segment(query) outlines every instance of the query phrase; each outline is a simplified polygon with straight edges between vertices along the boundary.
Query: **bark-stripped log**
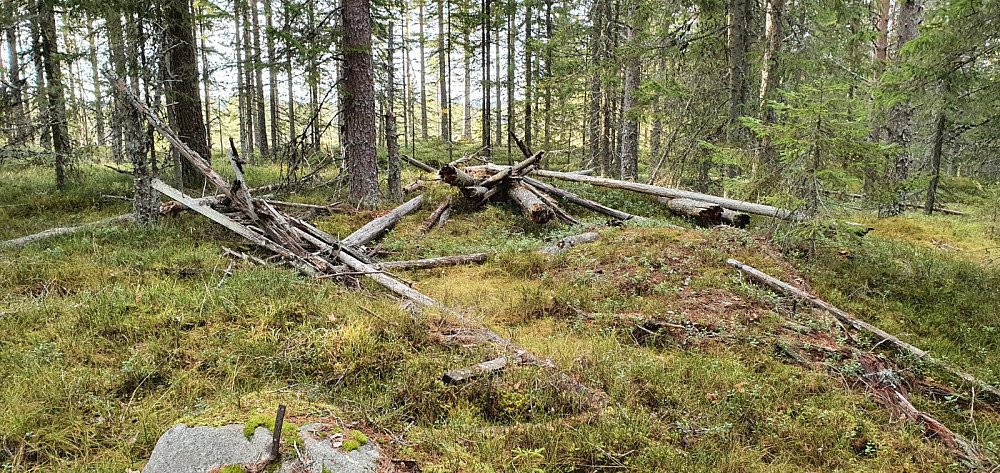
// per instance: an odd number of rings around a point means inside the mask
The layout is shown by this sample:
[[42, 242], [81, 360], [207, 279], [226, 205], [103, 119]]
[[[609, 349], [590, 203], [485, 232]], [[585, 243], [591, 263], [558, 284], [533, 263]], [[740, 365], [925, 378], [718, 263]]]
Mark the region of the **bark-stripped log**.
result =
[[539, 189], [522, 181], [520, 185], [532, 192], [550, 207], [554, 213], [555, 217], [567, 224], [574, 225], [583, 225], [583, 223], [572, 216], [559, 207], [557, 202], [550, 196]]
[[29, 235], [5, 241], [0, 246], [6, 246], [21, 247], [33, 242], [42, 240], [58, 236], [71, 234], [113, 223], [127, 221], [131, 221], [135, 218], [133, 213], [115, 216], [73, 227], [61, 227], [49, 229], [44, 231]]
[[539, 252], [545, 254], [554, 255], [558, 255], [566, 252], [573, 247], [597, 241], [601, 236], [595, 232], [589, 232], [578, 235], [568, 236], [552, 244], [542, 248]]
[[427, 220], [425, 220], [420, 229], [424, 232], [430, 231], [438, 222], [445, 211], [449, 208], [450, 204], [450, 197], [441, 202], [437, 208], [431, 214]]
[[370, 222], [343, 239], [340, 244], [355, 247], [365, 245], [396, 225], [404, 216], [418, 209], [424, 200], [424, 195], [419, 195], [394, 209], [389, 213]]
[[672, 199], [663, 197], [659, 197], [656, 201], [668, 208], [673, 214], [687, 217], [692, 219], [700, 225], [707, 226], [719, 225], [722, 221], [723, 207], [720, 205], [698, 200], [683, 198], [678, 198]]
[[[377, 270], [383, 271], [404, 270], [421, 270], [452, 266], [466, 265], [471, 264], [484, 264], [487, 260], [490, 253], [478, 253], [474, 254], [449, 256], [416, 260], [370, 263], [371, 266]], [[330, 269], [330, 273], [335, 274], [350, 272], [350, 269], [346, 266], [335, 266]]]
[[896, 337], [826, 302], [819, 298], [768, 275], [752, 267], [730, 258], [727, 263], [756, 281], [783, 293], [808, 302], [821, 309], [825, 310], [843, 323], [851, 326], [858, 330], [869, 333], [878, 339], [879, 343], [888, 345], [900, 351], [931, 364], [938, 366], [965, 381], [975, 386], [977, 391], [981, 393], [987, 393], [995, 399], [1000, 400], [1000, 390], [981, 380], [967, 373], [960, 371], [949, 363], [934, 358], [924, 351], [903, 341]]
[[422, 180], [418, 179], [402, 188], [404, 195], [411, 193], [424, 187], [426, 183]]
[[632, 182], [575, 174], [543, 170], [535, 170], [534, 174], [538, 176], [584, 183], [593, 185], [627, 190], [670, 198], [685, 198], [703, 201], [716, 204], [728, 209], [777, 218], [797, 222], [805, 220], [805, 216], [800, 213], [765, 205], [741, 201], [705, 194]]
[[[936, 212], [949, 215], [963, 216], [968, 214], [965, 212], [948, 209], [940, 207], [934, 207], [932, 212]], [[924, 207], [926, 206], [909, 203], [905, 203], [907, 208], [918, 209], [922, 210], [926, 208]]]
[[542, 224], [546, 223], [554, 217], [554, 212], [544, 201], [520, 183], [515, 183], [508, 186], [506, 192], [511, 201], [514, 202], [531, 221], [537, 224]]
[[406, 162], [417, 168], [427, 172], [435, 173], [437, 172], [434, 168], [415, 159], [409, 156], [404, 154], [400, 154], [400, 157]]
[[502, 370], [512, 361], [507, 356], [502, 356], [497, 358], [479, 363], [468, 367], [446, 372], [443, 376], [443, 381], [448, 384], [456, 384], [462, 382], [490, 373]]
[[628, 220], [646, 220], [644, 217], [638, 216], [611, 208], [582, 197], [576, 194], [534, 179], [529, 177], [522, 177], [523, 181], [543, 191], [595, 212], [600, 213], [615, 219], [623, 221]]

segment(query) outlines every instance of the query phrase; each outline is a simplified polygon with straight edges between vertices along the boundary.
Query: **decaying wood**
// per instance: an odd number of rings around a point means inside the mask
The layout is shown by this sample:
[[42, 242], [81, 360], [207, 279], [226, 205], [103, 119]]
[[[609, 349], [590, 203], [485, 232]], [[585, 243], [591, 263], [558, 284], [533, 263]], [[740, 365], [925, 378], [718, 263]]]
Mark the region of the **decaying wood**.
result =
[[890, 346], [899, 351], [941, 368], [975, 387], [976, 393], [987, 394], [996, 400], [1000, 400], [1000, 390], [977, 378], [956, 368], [947, 362], [933, 358], [930, 354], [914, 346], [909, 344], [890, 334], [826, 302], [819, 298], [768, 275], [752, 267], [730, 258], [727, 263], [745, 274], [753, 280], [780, 292], [808, 302], [817, 307], [829, 313], [843, 323], [861, 331], [871, 334], [882, 344]]
[[424, 187], [426, 183], [422, 180], [418, 179], [413, 182], [402, 188], [404, 195], [414, 192]]
[[468, 367], [446, 372], [443, 376], [443, 382], [450, 384], [456, 384], [462, 382], [493, 372], [502, 370], [512, 361], [506, 356], [502, 356], [497, 358], [479, 363]]
[[411, 157], [402, 153], [400, 156], [404, 161], [417, 168], [427, 172], [434, 173], [438, 172], [434, 168]]
[[555, 255], [561, 254], [576, 246], [597, 241], [601, 236], [595, 232], [588, 232], [578, 235], [568, 236], [552, 244], [542, 248], [539, 252], [544, 254]]
[[421, 227], [422, 232], [430, 231], [439, 221], [442, 215], [450, 207], [451, 199], [446, 197], [424, 222]]
[[767, 216], [797, 222], [805, 220], [805, 216], [800, 213], [766, 205], [747, 202], [699, 193], [638, 183], [591, 176], [543, 170], [536, 170], [532, 173], [538, 176], [584, 183], [598, 186], [628, 190], [668, 198], [685, 198], [717, 204], [725, 208], [742, 212]]
[[322, 212], [333, 212], [337, 204], [325, 205], [318, 205], [301, 203], [284, 201], [280, 201], [269, 199], [255, 199], [255, 201], [263, 201], [273, 206], [311, 210]]
[[450, 185], [462, 188], [476, 186], [480, 185], [481, 180], [474, 177], [456, 166], [446, 165], [440, 169], [439, 174], [442, 181]]
[[954, 432], [930, 415], [917, 409], [911, 402], [900, 378], [896, 373], [891, 364], [871, 353], [858, 353], [854, 355], [865, 374], [859, 378], [875, 395], [878, 401], [896, 414], [906, 419], [923, 425], [927, 433], [939, 440], [962, 459], [978, 466], [985, 464], [988, 460], [973, 442]]
[[[378, 271], [409, 270], [418, 270], [431, 269], [443, 267], [484, 263], [488, 260], [489, 253], [474, 253], [476, 254], [450, 256], [422, 259], [418, 260], [398, 261], [375, 263], [369, 263], [371, 267]], [[335, 266], [329, 269], [330, 276], [335, 276], [353, 271], [346, 266]]]
[[370, 222], [343, 239], [340, 244], [347, 246], [362, 246], [372, 241], [394, 226], [406, 215], [418, 209], [424, 200], [424, 195], [420, 195], [393, 209], [389, 213]]
[[506, 187], [506, 192], [511, 201], [514, 202], [531, 221], [537, 224], [543, 224], [554, 218], [554, 211], [541, 199], [537, 195], [520, 183], [515, 183]]
[[690, 218], [700, 225], [705, 226], [713, 226], [722, 223], [722, 215], [724, 210], [721, 205], [687, 198], [675, 198], [657, 197], [657, 202], [667, 207], [673, 214]]
[[745, 228], [750, 222], [751, 216], [745, 213], [739, 212], [729, 209], [723, 208], [721, 217], [721, 221], [723, 224], [738, 228]]
[[[932, 212], [936, 212], [949, 215], [963, 216], [968, 214], [965, 212], [959, 211], [938, 207], [934, 207]], [[905, 203], [906, 207], [915, 209], [924, 210], [926, 206], [909, 203]]]
[[633, 220], [640, 221], [645, 219], [645, 218], [611, 208], [585, 198], [573, 193], [526, 176], [521, 179], [522, 181], [550, 194], [563, 199], [587, 209], [610, 217], [620, 221]]
[[583, 225], [583, 223], [572, 216], [559, 207], [557, 202], [549, 195], [537, 188], [527, 183], [522, 180], [519, 184], [533, 193], [550, 207], [550, 208], [554, 213], [555, 217], [567, 224], [574, 225]]
[[58, 236], [71, 234], [113, 223], [134, 220], [134, 214], [130, 213], [122, 215], [115, 216], [73, 227], [61, 227], [49, 229], [41, 232], [1, 242], [0, 246], [6, 246], [21, 247], [30, 243]]

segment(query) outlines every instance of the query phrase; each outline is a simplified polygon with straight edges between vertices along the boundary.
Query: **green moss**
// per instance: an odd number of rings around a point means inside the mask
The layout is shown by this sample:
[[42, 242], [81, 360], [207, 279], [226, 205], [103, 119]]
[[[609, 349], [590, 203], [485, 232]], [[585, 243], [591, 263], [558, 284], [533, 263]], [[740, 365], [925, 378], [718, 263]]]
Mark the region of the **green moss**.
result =
[[224, 467], [217, 472], [219, 473], [246, 473], [246, 469], [241, 465], [230, 465]]

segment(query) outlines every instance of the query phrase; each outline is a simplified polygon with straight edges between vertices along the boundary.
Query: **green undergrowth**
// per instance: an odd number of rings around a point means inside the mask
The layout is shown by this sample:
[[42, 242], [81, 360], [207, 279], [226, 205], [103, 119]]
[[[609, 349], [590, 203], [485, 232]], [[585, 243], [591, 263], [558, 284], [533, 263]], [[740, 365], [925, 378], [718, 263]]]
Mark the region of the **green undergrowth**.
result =
[[[837, 334], [836, 325], [804, 310], [791, 315], [786, 301], [741, 279], [724, 261], [733, 257], [785, 279], [803, 271], [821, 296], [995, 382], [996, 338], [997, 277], [992, 269], [960, 257], [942, 257], [941, 250], [873, 235], [862, 243], [822, 250], [811, 261], [793, 256], [791, 265], [764, 237], [743, 231], [657, 228], [657, 223], [678, 223], [648, 200], [577, 185], [567, 188], [621, 209], [655, 218], [648, 225], [600, 228], [601, 240], [553, 258], [536, 253], [544, 243], [584, 230], [555, 224], [536, 226], [505, 204], [456, 210], [445, 226], [422, 234], [420, 224], [454, 190], [435, 184], [426, 190], [427, 203], [381, 240], [382, 259], [393, 260], [490, 251], [486, 265], [403, 272], [398, 276], [459, 312], [467, 325], [484, 324], [610, 398], [602, 409], [563, 387], [547, 368], [522, 365], [457, 386], [443, 383], [442, 373], [501, 355], [496, 347], [443, 345], [429, 330], [463, 323], [433, 311], [415, 317], [399, 308], [399, 301], [365, 281], [357, 288], [331, 280], [311, 280], [287, 268], [234, 263], [221, 255], [220, 246], [265, 255], [194, 214], [165, 219], [158, 228], [112, 225], [15, 249], [0, 248], [0, 464], [3, 471], [120, 471], [140, 468], [161, 434], [176, 424], [272, 423], [276, 405], [287, 404], [286, 429], [317, 420], [357, 423], [361, 437], [392, 450], [393, 457], [416, 460], [423, 471], [591, 471], [601, 469], [654, 471], [960, 471], [965, 468], [917, 425], [899, 421], [854, 382], [847, 361], [831, 356], [817, 369], [804, 368], [780, 354], [781, 325], [786, 318]], [[1000, 438], [1000, 422], [992, 409], [913, 394], [914, 403], [993, 453]], [[51, 222], [22, 224], [23, 214], [0, 214], [0, 227], [10, 237], [73, 221], [93, 200], [53, 196]], [[342, 237], [388, 208], [309, 217], [322, 229]], [[651, 319], [686, 327], [681, 335], [649, 334], [638, 326]], [[339, 190], [320, 189], [285, 198], [318, 203], [340, 200]], [[72, 192], [99, 197], [116, 178], [111, 174]], [[46, 174], [22, 170], [3, 179], [45, 180]], [[5, 188], [2, 203], [37, 205]], [[572, 209], [585, 222], [604, 223], [603, 217]], [[124, 208], [102, 206], [90, 212], [110, 215]], [[930, 368], [907, 362], [907, 368], [937, 376]]]

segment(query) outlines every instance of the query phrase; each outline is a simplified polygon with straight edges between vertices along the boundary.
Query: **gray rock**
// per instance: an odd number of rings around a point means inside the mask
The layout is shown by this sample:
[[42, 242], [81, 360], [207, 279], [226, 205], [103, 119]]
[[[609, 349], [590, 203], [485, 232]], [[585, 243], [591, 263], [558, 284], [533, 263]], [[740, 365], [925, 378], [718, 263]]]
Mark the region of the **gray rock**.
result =
[[289, 458], [289, 454], [284, 454], [286, 458], [278, 472], [283, 473], [323, 473], [324, 466], [328, 472], [342, 473], [374, 473], [378, 470], [380, 455], [376, 446], [371, 441], [350, 452], [345, 452], [333, 445], [332, 439], [320, 437], [315, 433], [329, 427], [324, 424], [308, 424], [300, 428], [299, 433], [303, 440], [304, 445], [299, 446], [298, 450], [304, 462], [296, 458]]
[[237, 424], [220, 427], [188, 427], [183, 423], [169, 430], [157, 441], [149, 461], [142, 473], [206, 473], [223, 466], [232, 465], [256, 465], [267, 458], [271, 443], [271, 433], [266, 427], [257, 427], [249, 441], [243, 433], [244, 425]]

